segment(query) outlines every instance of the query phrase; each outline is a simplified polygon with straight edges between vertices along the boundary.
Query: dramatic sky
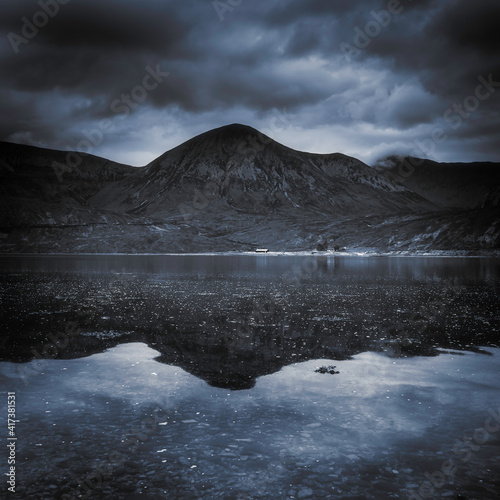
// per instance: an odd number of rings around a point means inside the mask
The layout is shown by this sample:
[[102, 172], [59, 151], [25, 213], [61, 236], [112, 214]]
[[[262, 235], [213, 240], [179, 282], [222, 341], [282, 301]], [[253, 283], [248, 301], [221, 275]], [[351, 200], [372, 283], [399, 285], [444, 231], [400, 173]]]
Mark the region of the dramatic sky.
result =
[[315, 152], [342, 152], [372, 163], [388, 154], [410, 154], [442, 161], [500, 160], [500, 1], [492, 0], [220, 0], [0, 0], [0, 140], [58, 149], [81, 150], [133, 165], [143, 165], [165, 151], [206, 130], [234, 122], [249, 124], [292, 148]]

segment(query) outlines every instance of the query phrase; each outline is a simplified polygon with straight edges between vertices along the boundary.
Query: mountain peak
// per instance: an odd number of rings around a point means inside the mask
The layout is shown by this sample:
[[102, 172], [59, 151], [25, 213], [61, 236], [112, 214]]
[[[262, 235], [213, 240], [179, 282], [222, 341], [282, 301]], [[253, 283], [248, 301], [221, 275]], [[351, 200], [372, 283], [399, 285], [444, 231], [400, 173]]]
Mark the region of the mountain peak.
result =
[[244, 124], [238, 123], [233, 123], [211, 130], [213, 131], [218, 131], [230, 134], [259, 134], [260, 132], [256, 129], [250, 126]]
[[265, 138], [270, 141], [272, 140], [256, 129], [250, 126], [238, 123], [234, 123], [232, 124], [226, 125], [209, 131], [197, 137], [201, 138], [205, 137], [223, 142], [243, 141], [248, 140], [254, 137], [262, 139]]
[[[398, 176], [397, 165], [383, 169], [371, 168], [358, 160], [341, 154], [318, 154], [296, 151], [274, 141], [250, 126], [234, 123], [204, 133], [167, 152], [143, 168], [128, 167], [84, 154], [78, 168], [53, 169], [54, 163], [64, 164], [67, 153], [19, 146], [0, 145], [2, 220], [0, 235], [0, 250], [12, 252], [28, 251], [127, 252], [217, 251], [255, 248], [300, 249], [325, 248], [325, 239], [335, 243], [333, 247], [370, 247], [400, 249], [448, 249], [495, 250], [499, 247], [498, 206], [500, 199], [500, 173], [497, 165], [466, 165], [438, 164], [426, 160], [408, 176]], [[449, 214], [456, 207], [458, 215]]]
[[213, 154], [222, 151], [229, 154], [246, 151], [250, 148], [254, 148], [263, 149], [256, 146], [259, 144], [263, 145], [278, 144], [274, 140], [252, 127], [238, 123], [233, 123], [204, 132], [192, 138], [173, 149], [166, 152], [161, 156], [146, 166], [156, 165], [166, 159], [172, 154], [181, 154], [183, 157], [188, 151], [191, 156]]

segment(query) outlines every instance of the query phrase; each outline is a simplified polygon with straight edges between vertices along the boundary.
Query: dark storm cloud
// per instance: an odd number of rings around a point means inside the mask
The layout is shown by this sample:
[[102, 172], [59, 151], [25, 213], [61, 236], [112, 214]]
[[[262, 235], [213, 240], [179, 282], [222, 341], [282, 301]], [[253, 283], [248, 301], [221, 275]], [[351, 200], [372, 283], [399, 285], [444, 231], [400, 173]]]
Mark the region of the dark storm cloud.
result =
[[422, 82], [429, 91], [439, 93], [448, 98], [459, 97], [469, 91], [469, 87], [478, 75], [494, 72], [496, 76], [500, 76], [497, 72], [500, 67], [500, 39], [497, 22], [500, 17], [500, 4], [495, 0], [486, 0], [479, 2], [469, 2], [454, 0], [446, 2], [427, 2], [427, 8], [423, 10], [421, 2], [412, 2], [401, 0], [401, 5], [405, 9], [398, 15], [393, 17], [392, 22], [375, 37], [361, 53], [361, 57], [376, 57], [394, 62], [396, 69], [405, 70], [420, 76]]
[[[282, 27], [288, 25], [292, 25], [303, 19], [309, 19], [313, 18], [317, 19], [327, 17], [348, 15], [353, 8], [353, 4], [352, 0], [340, 0], [332, 2], [326, 2], [323, 0], [311, 0], [307, 1], [297, 0], [292, 0], [287, 2], [269, 2], [269, 11], [266, 13], [264, 21], [269, 26]], [[365, 5], [377, 3], [373, 1], [367, 1]]]
[[[135, 50], [159, 51], [170, 50], [175, 46], [176, 41], [183, 42], [183, 37], [194, 23], [189, 23], [186, 15], [194, 2], [184, 2], [185, 10], [175, 9], [173, 3], [154, 0], [144, 0], [140, 2], [133, 0], [108, 0], [101, 2], [94, 0], [65, 0], [68, 2], [58, 6], [58, 10], [40, 30], [38, 37], [44, 39], [44, 43], [69, 46], [106, 48], [111, 47], [131, 48]], [[21, 33], [23, 15], [32, 21], [36, 12], [43, 11], [43, 3], [53, 3], [52, 0], [30, 1], [25, 0], [17, 1], [8, 0], [2, 4], [2, 16], [0, 22], [0, 28], [6, 31]]]
[[[229, 37], [219, 24], [209, 2], [141, 2], [139, 8], [137, 2], [86, 2], [74, 0], [70, 4], [61, 6], [60, 13], [46, 25], [29, 45], [19, 45], [18, 55], [4, 49], [0, 62], [4, 70], [0, 78], [3, 84], [21, 91], [45, 91], [54, 89], [73, 90], [83, 96], [92, 97], [106, 94], [110, 103], [118, 96], [129, 91], [141, 80], [148, 65], [155, 67], [160, 61], [163, 69], [173, 75], [152, 97], [152, 103], [159, 106], [174, 104], [188, 111], [205, 110], [214, 105], [231, 106], [239, 99], [250, 105], [269, 107], [274, 96], [284, 103], [288, 96], [290, 106], [308, 103], [314, 95], [320, 100], [328, 92], [317, 88], [317, 82], [306, 82], [302, 75], [287, 74], [283, 75], [266, 65], [266, 60], [278, 62], [269, 52], [267, 45], [249, 44], [249, 40], [238, 40], [238, 32]], [[2, 27], [4, 31], [20, 29], [20, 19], [29, 11], [24, 4], [3, 18]], [[208, 23], [199, 22], [201, 6], [212, 17]], [[243, 50], [233, 52], [234, 43], [243, 45]], [[247, 68], [239, 68], [240, 64], [246, 62]], [[228, 32], [241, 30], [229, 27]]]
[[[162, 58], [193, 57], [193, 51], [189, 50], [188, 33], [195, 26], [188, 24], [176, 10], [167, 8], [166, 2], [142, 1], [139, 8], [137, 2], [122, 2], [111, 0], [104, 2], [73, 0], [66, 5], [61, 5], [59, 13], [50, 20], [28, 44], [18, 44], [18, 54], [4, 48], [0, 61], [3, 70], [1, 79], [21, 90], [46, 90], [56, 87], [80, 90], [91, 94], [99, 90], [104, 91], [115, 85], [120, 85], [120, 81], [124, 82], [123, 88], [143, 71], [146, 64]], [[32, 8], [31, 14], [26, 15], [26, 2], [20, 2], [18, 9], [11, 8], [7, 16], [2, 16], [0, 26], [3, 32], [21, 34], [23, 14], [29, 19], [41, 8], [34, 2], [29, 2]]]
[[[110, 150], [125, 148], [133, 133], [136, 141], [140, 128], [154, 128], [158, 122], [170, 130], [181, 129], [186, 138], [202, 131], [195, 124], [209, 128], [245, 117], [254, 126], [264, 128], [266, 114], [285, 109], [293, 119], [294, 132], [280, 137], [292, 146], [314, 149], [316, 137], [337, 134], [344, 127], [342, 138], [357, 134], [360, 138], [339, 142], [354, 150], [344, 151], [368, 159], [392, 146], [402, 148], [433, 133], [451, 106], [463, 105], [468, 96], [474, 96], [480, 75], [500, 81], [499, 39], [495, 23], [500, 17], [498, 1], [374, 0], [355, 2], [348, 0], [229, 1], [213, 2], [209, 0], [168, 1], [164, 0], [66, 0], [65, 5], [49, 0], [58, 10], [32, 39], [19, 42], [25, 20], [31, 21], [42, 5], [40, 1], [6, 0], [0, 6], [0, 139], [57, 147], [76, 144], [83, 131], [96, 126], [104, 118], [116, 118], [117, 110], [127, 108], [123, 122], [115, 121], [115, 130], [107, 135]], [[499, 91], [493, 92], [454, 129], [445, 123], [451, 139], [435, 151], [444, 158], [451, 154], [452, 137], [469, 139], [479, 155], [480, 146], [491, 155], [499, 152], [494, 145], [500, 114]], [[154, 89], [141, 94], [137, 89], [152, 70], [168, 73]], [[135, 88], [138, 101], [131, 98]], [[355, 50], [346, 54], [346, 45]]]

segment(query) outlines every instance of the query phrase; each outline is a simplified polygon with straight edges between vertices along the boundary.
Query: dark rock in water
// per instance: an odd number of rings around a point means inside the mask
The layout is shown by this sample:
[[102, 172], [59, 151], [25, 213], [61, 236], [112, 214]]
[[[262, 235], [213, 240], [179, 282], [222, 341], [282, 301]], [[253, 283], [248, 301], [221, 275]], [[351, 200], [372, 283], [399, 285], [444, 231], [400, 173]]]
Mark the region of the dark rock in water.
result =
[[325, 373], [332, 374], [337, 374], [341, 372], [335, 370], [336, 366], [329, 365], [331, 366], [323, 366], [315, 370], [316, 373], [327, 374]]

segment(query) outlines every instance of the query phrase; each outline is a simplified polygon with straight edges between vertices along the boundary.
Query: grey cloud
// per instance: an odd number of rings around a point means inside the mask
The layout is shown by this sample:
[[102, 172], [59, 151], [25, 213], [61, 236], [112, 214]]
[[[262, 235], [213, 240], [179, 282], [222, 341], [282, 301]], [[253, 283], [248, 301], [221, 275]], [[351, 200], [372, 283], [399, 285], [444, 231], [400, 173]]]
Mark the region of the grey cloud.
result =
[[[326, 17], [342, 16], [346, 15], [353, 10], [353, 2], [350, 0], [339, 0], [332, 2], [326, 2], [323, 0], [292, 0], [285, 2], [270, 2], [270, 8], [263, 21], [266, 25], [280, 27], [295, 23], [306, 18], [324, 19]], [[377, 0], [368, 0], [364, 5], [377, 5]]]
[[[403, 9], [348, 62], [339, 44], [354, 43], [355, 27], [363, 30], [375, 12], [387, 8], [388, 0], [340, 0], [328, 2], [322, 0], [254, 1], [246, 0], [235, 6], [220, 20], [210, 0], [72, 0], [31, 40], [15, 54], [7, 38], [8, 32], [20, 32], [23, 16], [30, 18], [39, 7], [36, 1], [9, 1], [0, 4], [0, 97], [0, 138], [53, 146], [75, 141], [83, 128], [95, 126], [104, 118], [117, 116], [110, 105], [140, 85], [149, 66], [170, 73], [138, 106], [131, 108], [129, 117], [107, 138], [118, 151], [121, 139], [159, 122], [164, 113], [176, 120], [186, 136], [201, 132], [199, 122], [213, 127], [247, 118], [255, 126], [262, 125], [262, 117], [276, 108], [285, 108], [295, 116], [294, 127], [314, 136], [320, 130], [343, 126], [364, 135], [356, 139], [360, 149], [386, 135], [388, 144], [398, 148], [438, 126], [445, 111], [474, 93], [480, 74], [500, 81], [499, 37], [495, 23], [500, 17], [500, 7], [496, 0], [477, 1], [399, 0]], [[492, 94], [458, 130], [450, 130], [450, 140], [441, 147], [441, 155], [450, 155], [450, 145], [460, 138], [480, 155], [500, 155], [500, 146], [494, 144], [500, 115], [499, 90]], [[408, 133], [408, 139], [402, 142], [399, 135], [388, 130]], [[123, 139], [123, 149], [131, 143]]]

